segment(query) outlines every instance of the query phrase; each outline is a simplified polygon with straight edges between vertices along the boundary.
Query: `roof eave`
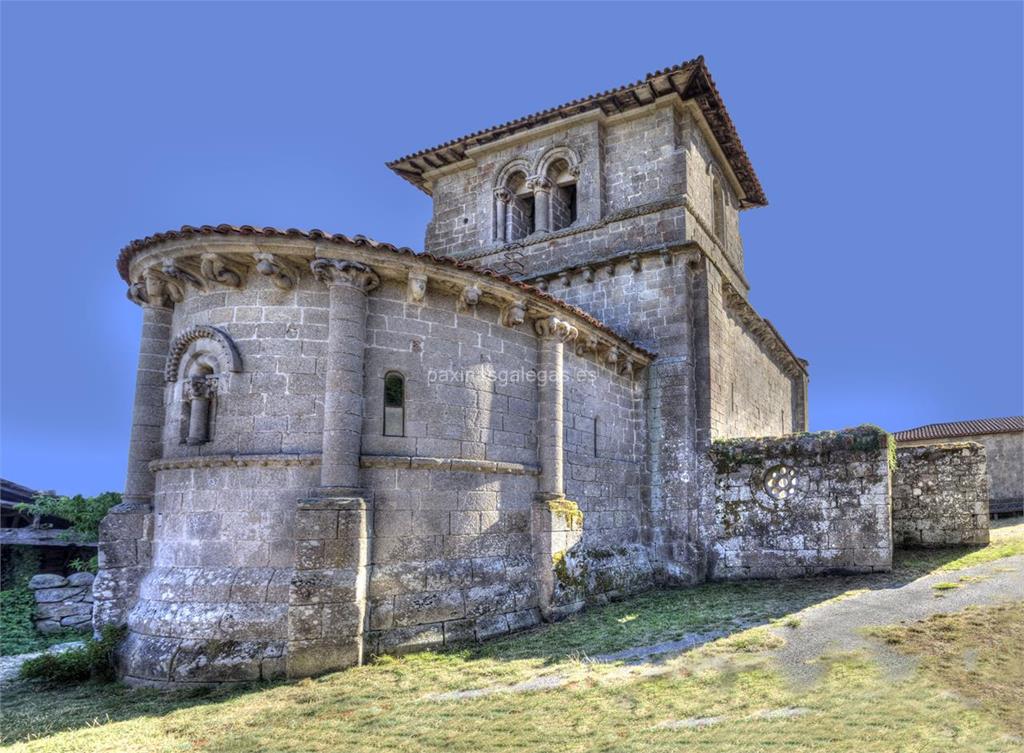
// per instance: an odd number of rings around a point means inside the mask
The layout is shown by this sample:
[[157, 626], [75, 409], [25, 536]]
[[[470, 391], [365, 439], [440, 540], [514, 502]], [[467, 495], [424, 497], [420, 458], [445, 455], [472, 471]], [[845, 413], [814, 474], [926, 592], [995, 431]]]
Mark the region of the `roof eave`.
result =
[[663, 97], [678, 96], [682, 102], [693, 100], [700, 108], [715, 140], [742, 186], [745, 196], [741, 208], [767, 205], [767, 200], [729, 114], [702, 57], [648, 75], [645, 79], [500, 124], [406, 156], [387, 163], [389, 168], [430, 196], [431, 188], [423, 173], [434, 171], [464, 160], [468, 149], [500, 140], [519, 133], [598, 109], [608, 115], [643, 107]]

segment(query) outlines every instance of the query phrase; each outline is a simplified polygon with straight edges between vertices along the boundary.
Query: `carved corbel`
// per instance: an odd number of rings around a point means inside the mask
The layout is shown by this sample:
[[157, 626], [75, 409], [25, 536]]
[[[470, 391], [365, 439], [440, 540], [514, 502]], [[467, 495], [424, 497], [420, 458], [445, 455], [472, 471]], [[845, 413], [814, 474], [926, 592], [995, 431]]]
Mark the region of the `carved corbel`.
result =
[[608, 277], [611, 278], [615, 276], [616, 270], [616, 265], [614, 261], [611, 261], [605, 268]]
[[540, 290], [546, 292], [548, 289], [548, 280], [545, 278], [541, 278], [534, 283], [535, 287]]
[[244, 277], [244, 270], [242, 266], [228, 260], [224, 257], [214, 253], [205, 253], [201, 256], [200, 271], [203, 278], [211, 282], [215, 282], [233, 288], [241, 287]]
[[635, 273], [641, 271], [642, 267], [642, 261], [639, 255], [635, 254], [629, 255], [629, 262], [631, 270]]
[[297, 283], [299, 274], [297, 269], [273, 254], [259, 252], [252, 255], [256, 263], [256, 271], [263, 276], [269, 277], [274, 285], [279, 289], [285, 291], [292, 290]]
[[607, 366], [618, 372], [619, 363], [622, 353], [617, 347], [612, 346], [606, 351], [604, 360]]
[[554, 316], [550, 316], [534, 320], [534, 329], [537, 335], [543, 338], [552, 338], [560, 340], [562, 343], [573, 341], [578, 337], [579, 333], [578, 329], [574, 326], [567, 322]]
[[145, 284], [142, 279], [129, 284], [126, 295], [130, 301], [140, 306], [148, 303], [148, 297]]
[[161, 264], [161, 272], [168, 278], [176, 283], [180, 287], [183, 292], [187, 285], [191, 285], [201, 290], [205, 290], [205, 285], [198, 275], [187, 268], [180, 260], [168, 259], [164, 259]]
[[627, 375], [633, 378], [636, 367], [634, 360], [628, 357], [623, 357], [620, 361], [618, 368], [618, 373]]
[[562, 286], [567, 288], [571, 286], [572, 282], [571, 274], [567, 271], [562, 271], [564, 272], [559, 273], [558, 278], [562, 285]]
[[661, 259], [665, 267], [671, 266], [673, 262], [672, 253], [668, 250], [662, 250], [659, 254]]
[[583, 356], [589, 353], [595, 353], [598, 351], [600, 343], [596, 337], [589, 336], [584, 338], [578, 338], [575, 347], [575, 354], [578, 356]]
[[585, 282], [589, 283], [593, 282], [595, 274], [593, 268], [589, 266], [582, 267], [582, 275]]
[[380, 278], [373, 269], [362, 263], [338, 259], [330, 259], [318, 258], [310, 261], [310, 268], [317, 280], [329, 285], [341, 283], [351, 285], [366, 293], [376, 289], [380, 284]]
[[416, 304], [423, 304], [426, 296], [428, 278], [426, 274], [418, 272], [410, 272], [408, 276], [407, 289], [407, 298], [408, 302]]
[[479, 303], [481, 296], [481, 292], [480, 287], [474, 284], [463, 288], [458, 299], [458, 310], [464, 310], [475, 307]]
[[177, 281], [166, 276], [154, 266], [146, 270], [144, 274], [144, 279], [146, 300], [149, 304], [160, 307], [167, 306], [167, 299], [174, 303], [181, 302], [184, 298], [184, 289]]
[[525, 321], [527, 303], [525, 299], [518, 299], [507, 304], [502, 308], [501, 315], [501, 321], [504, 326], [513, 327], [520, 325]]

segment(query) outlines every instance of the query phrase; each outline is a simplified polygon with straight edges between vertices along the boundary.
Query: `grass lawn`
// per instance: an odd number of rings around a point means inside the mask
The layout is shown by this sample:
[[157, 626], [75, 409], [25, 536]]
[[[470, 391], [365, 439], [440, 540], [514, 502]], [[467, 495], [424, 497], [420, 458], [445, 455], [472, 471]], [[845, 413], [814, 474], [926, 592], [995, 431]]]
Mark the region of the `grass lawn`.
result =
[[[654, 591], [530, 632], [458, 651], [424, 652], [397, 659], [385, 657], [369, 665], [314, 680], [237, 689], [162, 693], [88, 684], [69, 689], [48, 689], [20, 682], [4, 690], [2, 739], [14, 751], [66, 752], [275, 751], [591, 751], [866, 751], [1024, 751], [1019, 698], [1024, 679], [1024, 602], [977, 608], [908, 625], [871, 631], [888, 649], [916, 658], [916, 669], [903, 677], [864, 653], [842, 653], [822, 658], [828, 668], [820, 682], [795, 685], [766, 651], [786, 640], [799, 640], [798, 610], [861, 590], [897, 586], [930, 571], [956, 569], [1024, 552], [1024, 523], [996, 527], [991, 546], [978, 550], [948, 550], [900, 556], [891, 575], [706, 585], [691, 589]], [[714, 630], [730, 635], [679, 657], [633, 665], [588, 662], [587, 657]], [[549, 688], [524, 692], [495, 692], [496, 686], [546, 682]]]

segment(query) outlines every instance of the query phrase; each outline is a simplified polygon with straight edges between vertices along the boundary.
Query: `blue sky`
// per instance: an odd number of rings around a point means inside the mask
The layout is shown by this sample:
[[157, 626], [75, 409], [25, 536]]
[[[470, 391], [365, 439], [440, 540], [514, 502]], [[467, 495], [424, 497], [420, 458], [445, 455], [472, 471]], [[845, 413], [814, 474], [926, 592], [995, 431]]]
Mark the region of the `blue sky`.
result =
[[4, 2], [2, 12], [2, 475], [25, 484], [70, 493], [122, 488], [140, 319], [114, 269], [114, 257], [126, 241], [183, 224], [226, 223], [329, 229], [421, 248], [430, 200], [383, 167], [385, 161], [466, 133], [640, 78], [647, 72], [704, 54], [771, 202], [742, 215], [751, 301], [811, 363], [811, 425], [814, 430], [870, 422], [895, 430], [929, 422], [1022, 413], [1022, 6], [1018, 3], [579, 4], [515, 6], [495, 4], [29, 4]]

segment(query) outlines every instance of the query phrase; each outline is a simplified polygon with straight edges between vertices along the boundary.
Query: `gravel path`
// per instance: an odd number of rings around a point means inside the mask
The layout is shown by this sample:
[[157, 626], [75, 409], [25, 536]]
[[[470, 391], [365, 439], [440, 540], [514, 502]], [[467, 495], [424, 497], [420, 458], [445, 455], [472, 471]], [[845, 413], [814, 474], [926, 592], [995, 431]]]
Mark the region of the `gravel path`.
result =
[[[912, 660], [863, 635], [863, 628], [919, 621], [935, 614], [959, 612], [969, 606], [1024, 600], [1024, 556], [1014, 556], [956, 571], [935, 573], [901, 585], [867, 591], [844, 599], [810, 607], [793, 615], [801, 621], [796, 628], [777, 627], [772, 629], [787, 641], [784, 646], [771, 652], [787, 676], [798, 682], [812, 682], [818, 679], [826, 668], [818, 659], [826, 654], [866, 649], [894, 676], [904, 675], [915, 667]], [[940, 583], [958, 583], [960, 587], [939, 591], [933, 587]]]
[[17, 678], [18, 673], [22, 664], [26, 661], [46, 653], [60, 653], [84, 645], [80, 640], [52, 645], [44, 651], [7, 656], [0, 657], [0, 682], [8, 682]]

